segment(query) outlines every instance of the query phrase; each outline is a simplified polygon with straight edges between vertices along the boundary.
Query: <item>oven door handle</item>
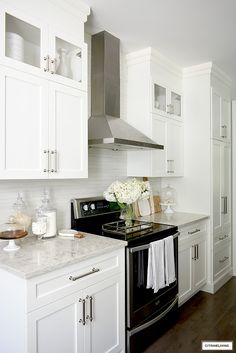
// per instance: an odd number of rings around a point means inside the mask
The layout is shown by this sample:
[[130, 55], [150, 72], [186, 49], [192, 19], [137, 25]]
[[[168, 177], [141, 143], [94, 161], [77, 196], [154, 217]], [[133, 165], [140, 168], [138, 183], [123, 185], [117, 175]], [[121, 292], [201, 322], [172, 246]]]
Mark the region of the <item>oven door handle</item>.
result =
[[[150, 247], [150, 243], [147, 244], [138, 246], [130, 248], [129, 247], [129, 252], [132, 253], [139, 251], [141, 251], [149, 248]], [[177, 234], [176, 232], [173, 236], [173, 239], [177, 238], [180, 234], [178, 231]]]
[[144, 324], [129, 331], [128, 330], [128, 335], [131, 336], [132, 336], [137, 333], [149, 327], [160, 320], [171, 311], [174, 306], [175, 306], [178, 301], [178, 296], [177, 294], [174, 300], [168, 307], [166, 310], [156, 317], [148, 322], [144, 323]]

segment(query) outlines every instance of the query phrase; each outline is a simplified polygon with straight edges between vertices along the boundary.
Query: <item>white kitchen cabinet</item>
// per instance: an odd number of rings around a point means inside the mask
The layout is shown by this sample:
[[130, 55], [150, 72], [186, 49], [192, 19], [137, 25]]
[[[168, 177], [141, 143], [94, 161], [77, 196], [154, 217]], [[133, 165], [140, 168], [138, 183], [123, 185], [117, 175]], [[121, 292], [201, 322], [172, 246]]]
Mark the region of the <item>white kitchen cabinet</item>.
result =
[[1, 146], [0, 179], [7, 179], [75, 178], [87, 177], [87, 96], [86, 92], [45, 80], [36, 76], [0, 66], [0, 81], [1, 87], [0, 98], [1, 116], [0, 120], [1, 132]]
[[[87, 177], [87, 120], [88, 116], [87, 97], [87, 46], [84, 42], [84, 22], [87, 17], [75, 11], [78, 16], [78, 20], [70, 12], [66, 12], [63, 3], [63, 9], [47, 2], [42, 1], [43, 12], [39, 8], [35, 19], [37, 3], [34, 10], [30, 6], [28, 11], [23, 8], [30, 3], [26, 0], [14, 7], [11, 0], [6, 0], [0, 7], [1, 24], [0, 29], [1, 42], [0, 59], [0, 83], [1, 87], [0, 98], [1, 151], [0, 174], [0, 179], [82, 178]], [[62, 19], [68, 26], [63, 26], [63, 30], [59, 29]]]
[[211, 90], [211, 99], [212, 121], [212, 138], [226, 142], [230, 142], [231, 140], [231, 103], [230, 99], [223, 96], [216, 90], [213, 87]]
[[205, 285], [207, 277], [206, 249], [207, 239], [207, 230], [206, 223], [195, 223], [193, 224], [185, 230], [185, 228], [181, 229], [180, 228], [179, 249], [179, 304], [182, 304], [191, 297]]
[[[1, 294], [1, 298], [5, 300], [6, 310], [12, 309], [7, 316], [3, 308], [4, 320], [0, 321], [1, 328], [5, 330], [5, 337], [1, 338], [0, 350], [9, 353], [15, 352], [20, 353], [76, 353], [118, 353], [125, 352], [125, 280], [124, 247], [112, 252], [101, 255], [27, 280], [14, 275], [4, 270], [0, 270], [1, 279], [7, 284]], [[17, 297], [12, 305], [11, 291], [17, 292]], [[13, 340], [9, 341], [9, 337], [13, 331], [17, 331]]]
[[178, 176], [183, 176], [184, 158], [184, 152], [183, 148], [184, 140], [184, 128], [182, 112], [182, 99], [181, 86], [182, 88], [181, 70], [167, 61], [152, 49], [146, 49], [126, 55], [127, 69], [127, 78], [126, 113], [128, 122], [158, 143], [164, 145], [164, 150], [134, 151], [127, 152], [127, 172], [129, 176], [167, 177]]
[[37, 16], [28, 15], [18, 10], [12, 9], [12, 7], [3, 7], [1, 13], [1, 39], [2, 47], [0, 59], [1, 63], [24, 72], [34, 74], [46, 79], [83, 90], [87, 90], [87, 46], [80, 38], [77, 33], [72, 30], [69, 25], [63, 27], [62, 31], [58, 25], [53, 25], [53, 19], [48, 24], [43, 18], [39, 21]]
[[62, 353], [66, 352], [70, 353], [79, 352], [93, 353], [118, 352], [122, 351], [122, 345], [123, 325], [120, 324], [120, 319], [124, 317], [121, 302], [123, 288], [122, 287], [123, 282], [120, 275], [116, 275], [97, 283], [55, 302], [45, 306], [28, 314], [28, 321], [29, 339], [28, 345], [30, 353]]

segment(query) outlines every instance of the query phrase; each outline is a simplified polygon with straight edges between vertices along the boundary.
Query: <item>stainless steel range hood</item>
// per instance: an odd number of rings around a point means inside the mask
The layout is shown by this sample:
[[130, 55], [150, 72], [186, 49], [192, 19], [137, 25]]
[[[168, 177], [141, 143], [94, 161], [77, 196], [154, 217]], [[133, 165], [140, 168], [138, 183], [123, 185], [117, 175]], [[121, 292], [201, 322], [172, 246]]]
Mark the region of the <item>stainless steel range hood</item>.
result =
[[164, 147], [158, 144], [124, 121], [120, 116], [120, 43], [119, 39], [104, 31], [92, 36], [91, 76], [91, 116], [88, 123], [89, 146], [93, 147], [117, 150], [157, 149], [163, 149]]

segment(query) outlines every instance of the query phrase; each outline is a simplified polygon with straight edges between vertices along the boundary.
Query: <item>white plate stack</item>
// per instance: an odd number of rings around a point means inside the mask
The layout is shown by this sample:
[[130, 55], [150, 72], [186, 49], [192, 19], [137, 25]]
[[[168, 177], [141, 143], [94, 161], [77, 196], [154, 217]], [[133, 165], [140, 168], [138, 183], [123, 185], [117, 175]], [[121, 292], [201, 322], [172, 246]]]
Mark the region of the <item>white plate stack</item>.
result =
[[12, 32], [6, 32], [6, 56], [19, 61], [24, 61], [24, 41], [23, 37], [22, 37], [16, 33]]

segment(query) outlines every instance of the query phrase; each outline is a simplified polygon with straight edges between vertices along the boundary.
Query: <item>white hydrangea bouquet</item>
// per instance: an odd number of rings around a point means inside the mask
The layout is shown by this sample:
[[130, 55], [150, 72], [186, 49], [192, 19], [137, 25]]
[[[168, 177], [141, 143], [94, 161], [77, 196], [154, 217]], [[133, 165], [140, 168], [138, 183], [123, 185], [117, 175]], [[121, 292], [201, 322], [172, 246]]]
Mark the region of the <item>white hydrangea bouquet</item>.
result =
[[124, 218], [131, 219], [133, 213], [132, 204], [139, 199], [145, 199], [149, 198], [151, 189], [149, 181], [140, 181], [134, 178], [131, 179], [127, 179], [125, 182], [117, 181], [113, 182], [104, 193], [105, 199], [110, 202], [115, 202], [118, 204], [122, 211]]

